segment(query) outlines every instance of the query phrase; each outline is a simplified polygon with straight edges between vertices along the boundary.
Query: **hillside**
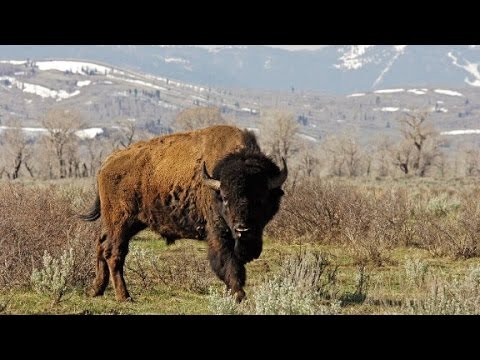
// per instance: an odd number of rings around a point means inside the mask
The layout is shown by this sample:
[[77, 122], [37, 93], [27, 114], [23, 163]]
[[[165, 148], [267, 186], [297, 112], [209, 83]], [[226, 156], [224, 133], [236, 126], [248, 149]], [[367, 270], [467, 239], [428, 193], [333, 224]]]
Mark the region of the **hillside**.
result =
[[17, 59], [0, 61], [0, 123], [11, 117], [19, 117], [24, 127], [38, 127], [42, 115], [51, 107], [59, 106], [77, 109], [83, 114], [89, 127], [104, 128], [116, 126], [117, 120], [126, 118], [135, 119], [139, 125], [157, 134], [173, 130], [171, 122], [177, 112], [186, 107], [212, 105], [220, 107], [224, 115], [233, 118], [241, 126], [257, 128], [261, 119], [260, 112], [265, 107], [281, 107], [292, 110], [301, 126], [299, 131], [310, 141], [319, 140], [330, 134], [346, 131], [358, 132], [366, 143], [380, 134], [396, 134], [397, 120], [402, 113], [422, 109], [429, 112], [438, 131], [445, 133], [458, 134], [464, 132], [476, 132], [480, 127], [478, 120], [480, 105], [480, 89], [473, 86], [453, 87], [435, 87], [385, 88], [372, 91], [337, 95], [291, 89], [284, 92], [235, 88], [205, 87], [200, 85], [128, 70], [100, 62], [63, 60], [37, 61]]
[[475, 45], [340, 45], [330, 46], [314, 51], [291, 51], [259, 45], [243, 46], [226, 45], [209, 47], [166, 45], [87, 45], [37, 46], [14, 45], [0, 47], [0, 59], [10, 60], [25, 59], [45, 60], [52, 59], [87, 59], [91, 61], [108, 63], [113, 66], [198, 84], [207, 87], [266, 89], [288, 91], [293, 87], [298, 90], [322, 92], [344, 95], [355, 92], [370, 91], [393, 87], [459, 87], [480, 85], [480, 73], [478, 67], [480, 63], [480, 47]]

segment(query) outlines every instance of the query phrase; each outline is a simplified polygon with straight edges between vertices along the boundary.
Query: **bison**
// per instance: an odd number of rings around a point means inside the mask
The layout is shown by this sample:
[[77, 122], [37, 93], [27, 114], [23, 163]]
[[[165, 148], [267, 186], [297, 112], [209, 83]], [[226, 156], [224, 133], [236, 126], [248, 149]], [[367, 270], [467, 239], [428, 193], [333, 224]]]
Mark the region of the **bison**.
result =
[[253, 133], [231, 126], [219, 125], [198, 130], [156, 137], [148, 141], [141, 141], [113, 153], [106, 158], [97, 174], [97, 196], [92, 208], [88, 213], [79, 216], [86, 221], [93, 221], [101, 218], [102, 229], [96, 243], [96, 274], [92, 291], [93, 296], [102, 296], [111, 276], [115, 291], [116, 299], [121, 301], [132, 300], [126, 287], [123, 270], [130, 238], [143, 229], [149, 228], [162, 236], [168, 245], [181, 238], [206, 240], [208, 244], [208, 257], [212, 270], [226, 285], [239, 303], [245, 296], [244, 287], [246, 279], [245, 264], [260, 256], [262, 249], [262, 236], [264, 228], [278, 211], [283, 192], [281, 188], [287, 177], [287, 166], [284, 158], [282, 170], [262, 152]]

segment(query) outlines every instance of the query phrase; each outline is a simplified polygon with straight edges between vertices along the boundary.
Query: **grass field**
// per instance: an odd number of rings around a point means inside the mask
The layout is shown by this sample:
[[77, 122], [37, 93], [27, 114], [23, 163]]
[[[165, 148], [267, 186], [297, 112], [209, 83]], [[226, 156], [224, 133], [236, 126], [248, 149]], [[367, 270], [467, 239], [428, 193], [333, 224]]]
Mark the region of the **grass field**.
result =
[[[290, 212], [287, 203], [268, 230], [264, 240], [264, 249], [260, 258], [247, 265], [247, 299], [239, 306], [225, 293], [223, 283], [215, 277], [208, 264], [205, 243], [193, 240], [180, 240], [169, 246], [158, 236], [148, 231], [141, 232], [131, 242], [125, 273], [127, 285], [135, 301], [130, 303], [117, 303], [110, 284], [103, 297], [91, 298], [86, 295], [94, 270], [94, 235], [97, 225], [78, 223], [72, 218], [72, 211], [85, 207], [92, 199], [92, 190], [80, 184], [35, 185], [31, 184], [2, 184], [0, 210], [4, 215], [0, 228], [2, 235], [0, 262], [0, 314], [476, 314], [480, 313], [480, 259], [478, 252], [480, 221], [475, 219], [479, 212], [470, 202], [478, 203], [478, 186], [470, 181], [456, 188], [450, 182], [399, 183], [396, 188], [406, 188], [408, 201], [401, 203], [401, 197], [386, 205], [382, 203], [384, 196], [376, 197], [381, 189], [390, 188], [392, 184], [374, 183], [337, 184], [323, 183], [315, 187], [326, 191], [309, 196], [326, 207], [336, 203], [340, 207], [329, 209], [336, 213], [335, 227], [322, 218], [308, 218], [305, 222], [319, 221], [304, 228], [298, 216], [313, 213], [312, 207], [304, 209], [306, 213]], [[379, 211], [393, 206], [397, 208], [392, 230], [379, 220]], [[67, 267], [63, 283], [59, 287], [54, 284], [61, 276], [47, 278], [47, 266], [51, 274], [62, 274], [62, 266]], [[57, 261], [66, 249], [72, 249], [72, 263]], [[457, 235], [452, 244], [443, 244], [442, 232]], [[302, 191], [286, 197], [289, 204], [302, 200]], [[356, 195], [345, 202], [345, 188]], [[45, 249], [53, 257], [49, 264], [45, 264]], [[42, 281], [32, 279], [35, 271], [43, 274]], [[463, 246], [468, 246], [468, 251], [457, 251]], [[364, 231], [352, 233], [352, 227]], [[367, 201], [373, 197], [377, 200], [372, 204]], [[472, 218], [466, 219], [467, 209]], [[412, 238], [405, 242], [406, 233]], [[367, 216], [359, 216], [367, 210]], [[375, 222], [366, 221], [375, 217]], [[401, 204], [405, 209], [397, 209]]]

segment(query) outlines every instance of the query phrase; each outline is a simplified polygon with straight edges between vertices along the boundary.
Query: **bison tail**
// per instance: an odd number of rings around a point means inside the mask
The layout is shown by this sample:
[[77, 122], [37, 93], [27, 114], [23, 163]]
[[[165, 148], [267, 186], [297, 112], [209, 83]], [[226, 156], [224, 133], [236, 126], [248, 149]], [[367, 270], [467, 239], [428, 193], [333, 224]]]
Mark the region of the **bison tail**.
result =
[[98, 194], [98, 192], [96, 197], [95, 202], [88, 213], [84, 214], [78, 214], [78, 216], [81, 220], [88, 221], [94, 221], [100, 218], [101, 213], [100, 210], [100, 198]]

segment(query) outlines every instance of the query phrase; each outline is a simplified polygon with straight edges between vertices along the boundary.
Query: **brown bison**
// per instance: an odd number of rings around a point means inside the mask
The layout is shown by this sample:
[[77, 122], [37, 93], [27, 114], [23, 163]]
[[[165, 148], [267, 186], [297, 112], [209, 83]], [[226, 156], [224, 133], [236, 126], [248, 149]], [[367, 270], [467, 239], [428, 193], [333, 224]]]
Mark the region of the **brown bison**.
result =
[[131, 300], [124, 281], [123, 268], [130, 238], [147, 227], [160, 234], [170, 244], [180, 238], [192, 238], [208, 241], [208, 258], [213, 270], [240, 302], [245, 296], [244, 288], [246, 277], [245, 264], [261, 255], [263, 229], [277, 212], [283, 192], [281, 188], [287, 177], [287, 168], [284, 158], [282, 170], [269, 158], [261, 152], [253, 133], [230, 126], [214, 126], [208, 128], [158, 137], [133, 144], [126, 148], [115, 152], [106, 158], [97, 175], [98, 194], [94, 205], [88, 214], [81, 215], [82, 220], [93, 221], [101, 217], [102, 231], [97, 241], [96, 277], [93, 286], [93, 296], [103, 295], [111, 274], [117, 300]]

